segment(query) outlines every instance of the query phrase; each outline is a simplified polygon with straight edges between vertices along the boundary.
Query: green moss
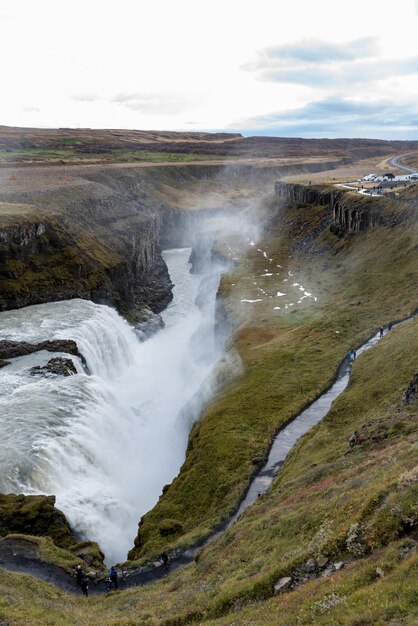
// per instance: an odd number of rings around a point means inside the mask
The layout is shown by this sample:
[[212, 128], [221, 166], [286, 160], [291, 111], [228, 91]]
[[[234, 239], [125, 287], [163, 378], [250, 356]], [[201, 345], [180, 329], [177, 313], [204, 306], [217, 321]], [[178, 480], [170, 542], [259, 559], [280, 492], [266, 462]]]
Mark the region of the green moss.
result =
[[99, 546], [96, 542], [86, 541], [70, 546], [70, 552], [77, 556], [90, 566], [99, 571], [105, 569], [104, 560], [104, 555]]
[[[23, 585], [11, 573], [0, 574], [1, 609], [9, 622], [37, 624], [46, 616], [58, 625], [80, 621], [89, 624], [131, 624], [174, 625], [190, 623], [254, 625], [338, 624], [354, 626], [384, 624], [397, 619], [412, 626], [417, 620], [416, 467], [417, 403], [405, 407], [401, 397], [417, 370], [418, 324], [416, 320], [393, 329], [381, 342], [355, 360], [350, 384], [323, 421], [304, 435], [293, 449], [269, 491], [252, 505], [232, 528], [202, 550], [194, 562], [156, 585], [90, 600], [86, 617], [83, 598], [69, 599], [55, 590], [31, 581]], [[418, 280], [417, 228], [401, 224], [393, 228], [382, 228], [341, 239], [316, 226], [314, 234], [309, 231], [310, 219], [316, 219], [317, 209], [306, 207], [276, 215], [268, 236], [260, 245], [281, 264], [285, 273], [292, 271], [319, 299], [295, 308], [295, 312], [275, 313], [268, 301], [243, 310], [240, 291], [233, 288], [246, 276], [259, 278], [266, 261], [253, 250], [221, 284], [229, 316], [237, 323], [234, 339], [246, 371], [210, 406], [192, 432], [183, 472], [165, 491], [156, 508], [144, 517], [134, 555], [146, 559], [168, 548], [190, 543], [207, 533], [236, 506], [256, 465], [263, 459], [274, 431], [329, 384], [340, 360], [350, 348], [361, 343], [383, 323], [399, 318], [418, 307], [416, 291], [411, 288]], [[343, 559], [348, 565], [339, 573], [308, 582], [273, 599], [273, 584], [284, 575], [300, 580], [306, 559], [324, 554], [332, 562]], [[361, 442], [350, 450], [349, 439], [355, 429], [361, 433]], [[163, 536], [160, 529], [175, 523], [176, 534]], [[311, 234], [309, 253], [302, 244]], [[377, 566], [385, 572], [383, 579], [376, 571]]]
[[66, 548], [75, 543], [75, 538], [63, 513], [55, 508], [55, 496], [29, 496], [9, 494], [9, 495], [0, 494], [0, 536], [3, 537], [11, 533], [47, 536], [51, 537], [57, 546]]
[[[360, 344], [383, 323], [403, 316], [418, 307], [418, 296], [410, 289], [412, 273], [414, 282], [418, 281], [417, 243], [418, 232], [404, 225], [390, 229], [382, 227], [341, 240], [329, 234], [328, 229], [317, 229], [317, 207], [304, 207], [277, 216], [277, 230], [271, 226], [269, 236], [258, 245], [281, 265], [285, 274], [290, 271], [317, 296], [318, 302], [297, 306], [290, 312], [276, 313], [268, 298], [243, 311], [241, 299], [252, 295], [245, 292], [245, 284], [264, 286], [261, 276], [267, 262], [256, 249], [251, 250], [222, 282], [221, 288], [227, 312], [239, 327], [233, 339], [245, 366], [245, 372], [226, 392], [209, 407], [191, 433], [186, 459], [180, 473], [154, 509], [143, 517], [136, 546], [129, 554], [131, 559], [148, 558], [166, 548], [190, 544], [206, 535], [231, 514], [244, 492], [254, 471], [254, 458], [262, 459], [276, 431], [327, 387], [348, 350]], [[162, 520], [175, 517], [185, 529], [176, 539], [161, 536], [158, 529]], [[386, 383], [378, 376], [371, 401], [376, 402]], [[307, 255], [304, 248], [297, 248], [301, 238], [310, 240], [312, 253]], [[309, 230], [314, 223], [314, 236]], [[387, 430], [387, 436], [397, 435]]]

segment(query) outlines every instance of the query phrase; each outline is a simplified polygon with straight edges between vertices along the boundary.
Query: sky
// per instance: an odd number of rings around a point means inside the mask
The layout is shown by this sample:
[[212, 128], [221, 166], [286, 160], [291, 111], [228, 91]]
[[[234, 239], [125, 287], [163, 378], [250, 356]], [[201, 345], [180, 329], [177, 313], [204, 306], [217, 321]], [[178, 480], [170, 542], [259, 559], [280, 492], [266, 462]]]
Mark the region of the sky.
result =
[[0, 125], [35, 127], [76, 127], [239, 132], [248, 135], [315, 137], [368, 137], [390, 139], [418, 139], [418, 0], [210, 0], [73, 0], [64, 3], [54, 0], [0, 0], [0, 49], [1, 69]]

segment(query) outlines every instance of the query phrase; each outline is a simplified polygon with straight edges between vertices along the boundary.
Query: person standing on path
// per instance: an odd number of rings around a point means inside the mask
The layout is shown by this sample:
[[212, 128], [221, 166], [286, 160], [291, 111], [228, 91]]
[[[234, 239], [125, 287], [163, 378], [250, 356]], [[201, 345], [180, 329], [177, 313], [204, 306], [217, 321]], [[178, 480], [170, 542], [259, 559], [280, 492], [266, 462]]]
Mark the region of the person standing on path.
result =
[[81, 586], [83, 580], [85, 576], [83, 571], [81, 565], [78, 565], [75, 571], [76, 582], [77, 586]]
[[112, 566], [109, 571], [109, 590], [111, 590], [112, 586], [113, 584], [114, 586], [117, 591], [118, 587], [118, 574], [116, 568]]
[[82, 580], [80, 585], [81, 589], [82, 592], [85, 597], [88, 597], [88, 580], [87, 576], [84, 576]]
[[380, 326], [380, 332], [379, 330], [380, 334], [379, 337], [382, 338], [384, 333], [384, 327], [382, 326]]

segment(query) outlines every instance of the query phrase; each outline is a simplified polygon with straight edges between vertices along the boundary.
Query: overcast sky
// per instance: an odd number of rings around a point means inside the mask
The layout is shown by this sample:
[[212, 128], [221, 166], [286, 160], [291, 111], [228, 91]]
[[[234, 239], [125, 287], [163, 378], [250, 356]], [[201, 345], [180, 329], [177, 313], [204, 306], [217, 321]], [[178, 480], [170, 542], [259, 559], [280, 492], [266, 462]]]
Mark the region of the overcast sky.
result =
[[209, 0], [66, 0], [0, 0], [0, 47], [1, 71], [0, 124], [22, 126], [159, 129], [176, 130], [221, 130], [282, 136], [337, 137], [418, 138], [418, 0]]

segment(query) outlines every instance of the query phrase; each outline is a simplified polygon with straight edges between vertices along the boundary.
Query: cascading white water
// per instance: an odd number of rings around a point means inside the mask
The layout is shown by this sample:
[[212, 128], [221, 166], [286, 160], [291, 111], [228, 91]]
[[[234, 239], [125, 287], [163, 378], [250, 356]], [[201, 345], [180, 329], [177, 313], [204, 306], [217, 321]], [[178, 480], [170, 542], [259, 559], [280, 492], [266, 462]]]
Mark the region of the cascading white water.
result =
[[[123, 561], [133, 543], [139, 517], [154, 505], [164, 485], [176, 475], [184, 458], [191, 410], [195, 419], [205, 397], [197, 394], [221, 355], [221, 348], [215, 345], [213, 331], [215, 300], [220, 271], [215, 269], [215, 280], [189, 273], [189, 249], [165, 251], [165, 259], [174, 285], [173, 300], [163, 315], [165, 329], [141, 344], [133, 329], [111, 308], [80, 299], [34, 306], [0, 314], [0, 339], [26, 340], [31, 342], [59, 338], [74, 339], [87, 362], [91, 376], [85, 374], [76, 358], [78, 375], [65, 378], [31, 376], [30, 367], [45, 364], [54, 354], [43, 352], [17, 358], [0, 372], [0, 491], [5, 492], [45, 493], [56, 494], [58, 507], [62, 509], [81, 538], [98, 540], [109, 562]], [[198, 307], [195, 301], [204, 280], [204, 306]], [[189, 407], [187, 420], [182, 421], [182, 409]]]

